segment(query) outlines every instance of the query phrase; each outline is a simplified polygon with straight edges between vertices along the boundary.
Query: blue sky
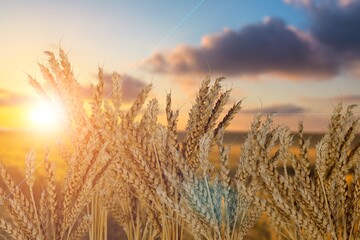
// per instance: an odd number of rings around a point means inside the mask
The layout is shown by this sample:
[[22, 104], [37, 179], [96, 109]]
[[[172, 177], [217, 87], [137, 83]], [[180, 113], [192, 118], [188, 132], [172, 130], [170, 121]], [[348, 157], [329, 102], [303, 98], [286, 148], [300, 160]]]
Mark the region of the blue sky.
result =
[[[76, 76], [84, 86], [96, 82], [95, 75], [99, 64], [109, 74], [113, 71], [131, 74], [129, 92], [135, 92], [146, 83], [154, 82], [154, 93], [160, 100], [165, 98], [166, 92], [173, 91], [176, 106], [181, 108], [185, 116], [198, 86], [210, 69], [213, 78], [220, 76], [228, 77], [225, 83], [227, 88], [234, 87], [233, 100], [245, 98], [243, 114], [233, 123], [233, 130], [247, 130], [254, 111], [276, 110], [279, 114], [277, 118], [278, 122], [289, 124], [295, 130], [297, 121], [305, 120], [305, 129], [312, 131], [323, 131], [332, 108], [342, 98], [345, 104], [360, 103], [360, 70], [360, 50], [359, 34], [355, 31], [360, 24], [360, 4], [358, 0], [327, 0], [322, 1], [300, 0], [253, 0], [205, 1], [18, 1], [0, 2], [0, 29], [2, 36], [0, 47], [0, 90], [7, 93], [0, 96], [3, 109], [8, 108], [12, 98], [17, 99], [16, 106], [21, 106], [20, 96], [35, 96], [26, 82], [26, 73], [42, 78], [37, 69], [37, 61], [44, 61], [43, 50], [57, 51], [59, 44], [67, 51], [72, 62]], [[339, 20], [337, 24], [331, 23], [331, 19]]]

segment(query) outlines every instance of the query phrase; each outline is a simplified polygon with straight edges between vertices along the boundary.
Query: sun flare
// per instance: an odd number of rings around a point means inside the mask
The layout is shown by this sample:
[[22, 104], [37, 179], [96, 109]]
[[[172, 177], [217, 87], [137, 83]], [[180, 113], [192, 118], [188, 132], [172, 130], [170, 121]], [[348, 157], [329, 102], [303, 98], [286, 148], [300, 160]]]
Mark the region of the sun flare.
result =
[[46, 101], [42, 101], [38, 103], [30, 110], [30, 112], [29, 116], [32, 123], [34, 125], [42, 129], [47, 129], [45, 130], [54, 129], [58, 129], [60, 126], [61, 120], [63, 117], [63, 113], [60, 107], [54, 104]]

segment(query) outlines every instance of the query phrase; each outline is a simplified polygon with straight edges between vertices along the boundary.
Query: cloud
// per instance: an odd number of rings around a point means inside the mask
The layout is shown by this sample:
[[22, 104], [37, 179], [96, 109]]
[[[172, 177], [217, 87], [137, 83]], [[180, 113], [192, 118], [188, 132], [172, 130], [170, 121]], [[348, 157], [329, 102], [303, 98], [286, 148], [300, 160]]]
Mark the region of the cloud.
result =
[[309, 33], [320, 43], [340, 59], [338, 60], [344, 62], [352, 61], [355, 59], [360, 59], [360, 0], [329, 0], [325, 1], [313, 0], [284, 0], [285, 3], [304, 7], [310, 19], [310, 26]]
[[285, 2], [287, 4], [302, 6], [308, 6], [310, 5], [312, 1], [310, 0], [283, 0], [283, 2]]
[[154, 55], [148, 63], [148, 68], [157, 72], [179, 74], [195, 72], [207, 73], [209, 69], [213, 72], [222, 75], [255, 75], [265, 73], [279, 73], [289, 75], [294, 75], [309, 76], [307, 75], [328, 76], [336, 73], [338, 64], [330, 57], [328, 52], [317, 44], [316, 40], [306, 33], [287, 25], [282, 19], [266, 17], [262, 23], [248, 25], [236, 31], [227, 29], [220, 33], [204, 36], [201, 44], [198, 48], [186, 45], [179, 46], [168, 52], [161, 52]]
[[320, 0], [282, 0], [287, 4], [289, 4], [297, 6], [303, 6], [307, 7], [315, 5], [321, 3], [330, 4], [335, 5], [339, 7], [346, 7], [352, 4], [358, 0], [328, 0], [324, 2], [323, 2]]
[[292, 5], [301, 6], [309, 18], [308, 30], [300, 30], [278, 18], [266, 17], [263, 22], [250, 24], [237, 30], [227, 29], [221, 32], [204, 36], [200, 46], [181, 45], [171, 50], [156, 53], [147, 63], [147, 69], [156, 72], [178, 74], [199, 73], [206, 74], [210, 71], [220, 75], [231, 76], [273, 74], [284, 76], [289, 80], [320, 79], [328, 79], [345, 71], [355, 76], [359, 75], [358, 67], [360, 60], [360, 0], [329, 0], [325, 1], [315, 0], [284, 0], [284, 2]]
[[9, 106], [22, 105], [26, 105], [33, 101], [35, 100], [29, 96], [24, 95], [12, 92], [8, 90], [4, 89], [0, 89], [0, 106]]
[[285, 104], [281, 105], [276, 105], [268, 106], [263, 108], [259, 108], [246, 110], [247, 109], [242, 110], [243, 113], [258, 113], [269, 114], [274, 113], [282, 115], [293, 114], [301, 114], [306, 112], [306, 109], [300, 106], [295, 105], [291, 104]]
[[[122, 100], [125, 102], [132, 102], [137, 97], [140, 92], [146, 85], [145, 83], [138, 79], [130, 76], [127, 76], [125, 80], [123, 81], [122, 90]], [[105, 88], [104, 92], [105, 96], [107, 96], [111, 94], [112, 90], [112, 74], [106, 73], [104, 73], [103, 78], [104, 78]], [[93, 91], [92, 91], [90, 86], [82, 86], [81, 89], [81, 93], [82, 97], [87, 98], [92, 98], [93, 94]]]
[[360, 104], [360, 95], [353, 94], [349, 94], [347, 95], [337, 96], [325, 98], [308, 98], [304, 100], [310, 101], [325, 102], [335, 104], [339, 103], [352, 104]]
[[310, 15], [311, 25], [310, 30], [313, 36], [330, 49], [346, 58], [360, 58], [360, 1], [341, 1], [342, 5], [340, 6], [336, 4], [331, 4], [332, 0], [330, 3], [324, 4], [312, 4], [308, 9]]
[[[37, 97], [33, 97], [26, 95], [17, 93], [4, 89], [0, 89], [0, 106], [28, 105], [36, 102]], [[127, 77], [123, 84], [122, 88], [123, 100], [125, 102], [132, 102], [146, 85], [145, 83], [135, 78], [131, 77]], [[105, 73], [104, 74], [105, 88], [104, 92], [106, 97], [109, 94], [111, 94], [112, 88], [111, 74]], [[92, 98], [93, 92], [90, 86], [80, 86], [80, 96], [87, 99]]]
[[356, 94], [349, 94], [345, 95], [328, 97], [311, 97], [303, 98], [302, 100], [306, 102], [307, 104], [311, 104], [314, 108], [314, 106], [318, 106], [319, 109], [324, 109], [330, 107], [330, 111], [331, 113], [331, 108], [335, 105], [339, 103], [343, 103], [345, 105], [344, 106], [352, 104], [356, 104], [360, 106], [360, 95]]
[[358, 103], [359, 105], [360, 101], [360, 95], [343, 95], [345, 96], [335, 97], [331, 99], [334, 101], [340, 102], [353, 103]]

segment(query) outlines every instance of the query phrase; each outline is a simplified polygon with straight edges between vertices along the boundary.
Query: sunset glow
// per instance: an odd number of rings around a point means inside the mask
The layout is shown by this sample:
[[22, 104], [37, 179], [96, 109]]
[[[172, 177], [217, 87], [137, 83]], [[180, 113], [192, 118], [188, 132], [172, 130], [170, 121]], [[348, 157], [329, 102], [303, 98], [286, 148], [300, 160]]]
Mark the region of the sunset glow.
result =
[[44, 130], [55, 130], [59, 128], [61, 123], [61, 119], [63, 119], [63, 113], [60, 107], [59, 107], [54, 104], [45, 101], [41, 101], [31, 109], [29, 114], [29, 118], [33, 126], [39, 129]]
[[[172, 93], [174, 107], [181, 108], [178, 127], [183, 131], [187, 120], [187, 114], [193, 98], [201, 81], [210, 73], [213, 82], [217, 77], [225, 77], [224, 86], [234, 89], [233, 99], [245, 99], [243, 108], [230, 127], [231, 131], [247, 131], [255, 113], [265, 110], [277, 109], [279, 122], [289, 124], [292, 130], [296, 130], [298, 121], [303, 120], [305, 131], [322, 133], [327, 127], [327, 120], [331, 115], [333, 107], [342, 100], [345, 105], [360, 104], [360, 76], [359, 72], [360, 54], [360, 36], [357, 31], [360, 21], [360, 0], [304, 1], [300, 0], [242, 1], [135, 1], [109, 1], [105, 4], [98, 1], [39, 1], [33, 2], [9, 2], [0, 4], [0, 30], [4, 31], [0, 47], [0, 129], [20, 129], [55, 125], [58, 117], [51, 107], [28, 106], [33, 99], [35, 91], [26, 83], [27, 73], [41, 82], [43, 78], [36, 64], [47, 62], [47, 56], [42, 51], [57, 51], [61, 45], [72, 62], [72, 69], [81, 89], [85, 102], [92, 97], [91, 86], [97, 83], [97, 66], [104, 67], [105, 89], [108, 95], [111, 84], [111, 75], [113, 70], [127, 77], [123, 87], [124, 106], [131, 103], [144, 86], [153, 83], [152, 95], [158, 97], [160, 105], [164, 106], [167, 92]], [[167, 119], [163, 111], [160, 119]], [[26, 109], [21, 114], [20, 109]]]

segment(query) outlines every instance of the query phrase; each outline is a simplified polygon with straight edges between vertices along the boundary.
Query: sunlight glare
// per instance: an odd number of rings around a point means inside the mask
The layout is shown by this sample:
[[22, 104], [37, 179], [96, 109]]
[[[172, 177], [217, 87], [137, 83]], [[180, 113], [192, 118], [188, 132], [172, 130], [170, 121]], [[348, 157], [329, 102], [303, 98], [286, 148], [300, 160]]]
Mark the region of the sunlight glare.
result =
[[41, 101], [43, 102], [40, 102], [36, 105], [34, 107], [30, 112], [30, 119], [33, 124], [41, 129], [46, 130], [55, 130], [59, 128], [63, 115], [60, 107], [56, 106], [56, 105], [46, 101]]

